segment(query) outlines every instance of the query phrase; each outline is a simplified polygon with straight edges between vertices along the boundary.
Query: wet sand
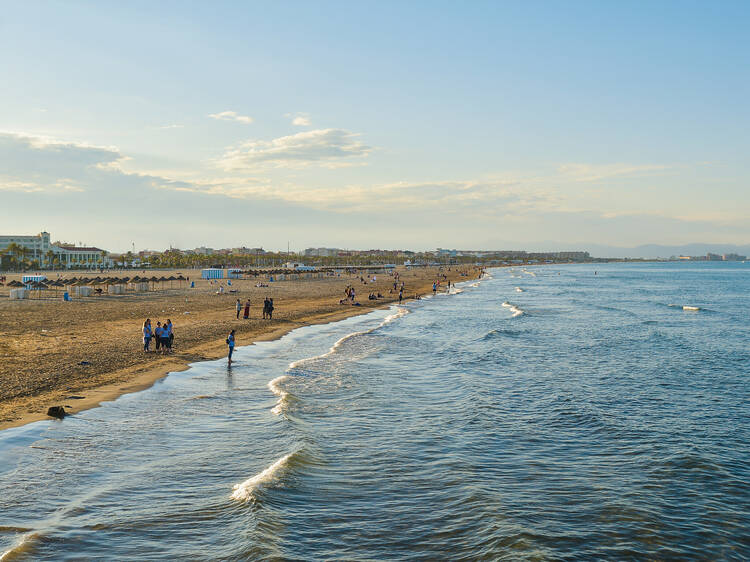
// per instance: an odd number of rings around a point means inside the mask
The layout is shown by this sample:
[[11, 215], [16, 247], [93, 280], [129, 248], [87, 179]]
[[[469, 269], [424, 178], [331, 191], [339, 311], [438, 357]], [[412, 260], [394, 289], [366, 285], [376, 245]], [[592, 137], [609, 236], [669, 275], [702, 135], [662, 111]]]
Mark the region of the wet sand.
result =
[[[359, 277], [348, 276], [278, 281], [265, 288], [255, 287], [260, 279], [233, 280], [232, 293], [216, 294], [217, 286], [198, 279], [199, 270], [180, 270], [197, 283], [195, 288], [173, 286], [145, 293], [74, 298], [73, 302], [62, 302], [62, 292], [42, 291], [47, 297], [16, 301], [8, 300], [8, 288], [0, 287], [0, 430], [46, 418], [48, 406], [63, 405], [68, 413], [75, 413], [121, 395], [146, 388], [168, 373], [185, 369], [192, 362], [221, 358], [226, 354], [225, 337], [231, 329], [236, 329], [237, 346], [280, 337], [296, 327], [335, 321], [397, 301], [397, 293], [389, 294], [394, 278], [378, 273], [376, 283], [361, 284]], [[174, 352], [170, 355], [143, 352], [141, 328], [146, 317], [155, 322], [171, 319], [174, 325]], [[437, 268], [406, 270], [399, 268], [399, 273], [406, 286], [403, 297], [429, 293], [438, 273]], [[469, 267], [441, 269], [453, 283], [475, 278], [479, 271]], [[250, 320], [235, 319], [236, 298], [251, 300]], [[340, 305], [345, 286], [354, 285], [361, 306]], [[267, 295], [274, 298], [274, 320], [262, 320], [262, 302]], [[381, 292], [385, 298], [375, 301], [367, 300], [369, 292]], [[159, 272], [150, 270], [147, 275], [178, 275], [177, 271]], [[64, 276], [96, 276], [96, 273], [74, 272]], [[107, 275], [133, 275], [137, 273], [112, 273]], [[21, 276], [9, 275], [8, 282]]]

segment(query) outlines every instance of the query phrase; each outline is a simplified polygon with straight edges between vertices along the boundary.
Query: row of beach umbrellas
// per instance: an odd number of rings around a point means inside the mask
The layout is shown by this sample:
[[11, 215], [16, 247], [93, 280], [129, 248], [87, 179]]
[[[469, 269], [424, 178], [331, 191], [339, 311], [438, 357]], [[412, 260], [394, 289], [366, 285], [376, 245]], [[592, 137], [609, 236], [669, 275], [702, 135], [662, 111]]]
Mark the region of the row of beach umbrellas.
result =
[[171, 288], [174, 281], [180, 282], [188, 280], [181, 274], [177, 276], [145, 277], [136, 276], [132, 278], [126, 277], [97, 277], [93, 278], [83, 277], [78, 278], [74, 277], [65, 279], [51, 280], [33, 281], [29, 283], [25, 283], [15, 280], [11, 281], [6, 284], [7, 287], [28, 287], [32, 289], [38, 290], [50, 288], [59, 288], [69, 286], [90, 286], [113, 285], [132, 283], [162, 283], [169, 282]]

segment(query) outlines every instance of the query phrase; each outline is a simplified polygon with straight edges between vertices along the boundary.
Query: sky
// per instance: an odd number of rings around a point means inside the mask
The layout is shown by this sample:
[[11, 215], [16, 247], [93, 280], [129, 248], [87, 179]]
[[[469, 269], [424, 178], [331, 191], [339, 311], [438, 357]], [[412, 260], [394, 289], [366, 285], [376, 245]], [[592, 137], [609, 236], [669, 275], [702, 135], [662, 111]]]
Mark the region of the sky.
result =
[[67, 2], [4, 2], [0, 22], [0, 234], [31, 234], [47, 229], [54, 239], [95, 245], [110, 250], [256, 246], [273, 249], [314, 247], [432, 249], [586, 249], [587, 244], [634, 246], [642, 244], [750, 243], [750, 2], [605, 2], [597, 1], [439, 2]]

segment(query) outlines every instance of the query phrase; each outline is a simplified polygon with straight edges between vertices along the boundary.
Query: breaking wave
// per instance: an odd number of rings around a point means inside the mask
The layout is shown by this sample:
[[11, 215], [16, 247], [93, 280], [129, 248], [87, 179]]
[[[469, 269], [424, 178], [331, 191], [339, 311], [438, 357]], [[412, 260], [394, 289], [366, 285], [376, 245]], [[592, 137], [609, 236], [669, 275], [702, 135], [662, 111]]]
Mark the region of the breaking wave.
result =
[[300, 452], [296, 451], [282, 457], [261, 472], [239, 484], [236, 484], [233, 488], [232, 499], [239, 501], [247, 502], [256, 499], [257, 492], [263, 489], [276, 485], [289, 468], [291, 462]]
[[502, 306], [509, 309], [512, 314], [512, 317], [517, 317], [523, 315], [525, 311], [524, 311], [515, 305], [510, 303], [506, 301], [502, 303]]

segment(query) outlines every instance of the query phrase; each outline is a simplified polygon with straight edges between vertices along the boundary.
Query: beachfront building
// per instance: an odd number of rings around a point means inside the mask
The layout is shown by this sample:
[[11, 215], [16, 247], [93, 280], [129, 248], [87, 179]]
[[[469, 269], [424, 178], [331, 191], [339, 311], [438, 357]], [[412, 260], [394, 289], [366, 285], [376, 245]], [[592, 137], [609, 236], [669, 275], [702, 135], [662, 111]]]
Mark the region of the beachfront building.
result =
[[52, 243], [48, 232], [42, 232], [36, 235], [0, 235], [0, 253], [11, 254], [19, 261], [24, 260], [35, 261], [41, 266], [48, 266], [57, 265], [67, 268], [76, 266], [95, 267], [112, 267], [112, 261], [107, 256], [107, 252], [99, 248], [93, 247], [85, 247], [66, 244]]
[[76, 266], [91, 267], [113, 267], [113, 261], [107, 257], [107, 253], [102, 249], [95, 247], [87, 247], [71, 245], [59, 245], [53, 250], [58, 257], [60, 262], [64, 267], [69, 268]]
[[37, 260], [40, 264], [45, 263], [48, 258], [48, 253], [53, 247], [50, 241], [50, 234], [47, 232], [42, 232], [36, 235], [4, 235], [0, 236], [0, 252], [6, 252], [13, 253], [16, 257]]
[[339, 255], [343, 250], [336, 248], [307, 248], [304, 252], [305, 257], [335, 257]]

